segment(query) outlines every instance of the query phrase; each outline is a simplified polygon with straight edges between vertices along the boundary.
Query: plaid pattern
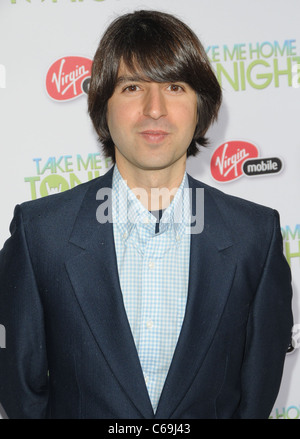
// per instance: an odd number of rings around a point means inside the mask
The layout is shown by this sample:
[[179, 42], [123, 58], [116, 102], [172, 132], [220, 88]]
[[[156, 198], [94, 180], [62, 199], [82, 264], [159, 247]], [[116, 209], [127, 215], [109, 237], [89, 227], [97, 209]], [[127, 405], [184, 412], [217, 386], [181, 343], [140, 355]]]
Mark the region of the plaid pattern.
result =
[[112, 199], [113, 227], [119, 276], [125, 307], [143, 372], [150, 399], [155, 413], [159, 399], [170, 365], [181, 328], [184, 316], [187, 297], [190, 247], [190, 235], [186, 226], [190, 224], [190, 214], [188, 190], [188, 181], [186, 173], [173, 201], [163, 213], [159, 227], [159, 232], [155, 234], [156, 217], [147, 210], [128, 187], [115, 165], [113, 180], [113, 192]]

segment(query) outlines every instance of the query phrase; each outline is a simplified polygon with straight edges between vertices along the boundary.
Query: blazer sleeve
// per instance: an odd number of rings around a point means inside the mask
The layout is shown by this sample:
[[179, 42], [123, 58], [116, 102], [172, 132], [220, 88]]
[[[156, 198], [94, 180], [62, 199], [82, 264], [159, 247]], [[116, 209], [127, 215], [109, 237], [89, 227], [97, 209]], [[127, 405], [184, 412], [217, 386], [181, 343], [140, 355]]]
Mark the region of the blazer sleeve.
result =
[[278, 213], [274, 210], [274, 228], [268, 252], [249, 318], [247, 332], [247, 340], [242, 372], [242, 397], [236, 417], [245, 419], [262, 418], [268, 418], [275, 402], [279, 389], [287, 350], [291, 339], [293, 320], [291, 306], [292, 294], [290, 269], [283, 253], [282, 239]]
[[4, 409], [8, 418], [45, 418], [48, 398], [48, 384], [47, 363], [44, 328], [43, 311], [35, 276], [30, 257], [22, 216], [21, 207], [17, 205], [10, 229], [12, 235], [6, 242], [0, 253], [0, 322], [5, 328], [6, 343], [4, 348], [0, 348], [0, 402]]

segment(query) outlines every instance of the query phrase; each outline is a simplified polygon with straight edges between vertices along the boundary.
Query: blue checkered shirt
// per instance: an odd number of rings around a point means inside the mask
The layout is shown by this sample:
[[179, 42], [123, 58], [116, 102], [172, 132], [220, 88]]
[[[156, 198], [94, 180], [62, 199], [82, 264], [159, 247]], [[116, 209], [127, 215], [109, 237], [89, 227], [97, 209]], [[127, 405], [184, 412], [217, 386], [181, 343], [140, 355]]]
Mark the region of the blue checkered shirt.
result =
[[184, 317], [188, 290], [190, 245], [190, 234], [186, 225], [190, 223], [190, 214], [188, 190], [188, 181], [186, 173], [178, 190], [171, 203], [162, 215], [159, 225], [159, 233], [156, 229], [157, 218], [146, 209], [123, 179], [115, 165], [113, 177], [113, 192], [112, 201], [113, 227], [120, 283], [127, 315], [135, 343], [147, 388], [154, 412], [156, 411], [161, 392], [170, 366]]

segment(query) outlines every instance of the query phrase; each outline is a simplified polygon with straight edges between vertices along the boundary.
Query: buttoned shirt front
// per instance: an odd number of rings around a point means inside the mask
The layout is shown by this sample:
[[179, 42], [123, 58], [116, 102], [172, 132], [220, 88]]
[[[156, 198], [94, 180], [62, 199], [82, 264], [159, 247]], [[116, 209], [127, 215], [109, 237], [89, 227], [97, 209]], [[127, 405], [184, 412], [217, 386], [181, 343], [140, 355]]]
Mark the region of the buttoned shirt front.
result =
[[160, 396], [172, 359], [184, 318], [187, 297], [189, 273], [190, 241], [189, 225], [190, 221], [190, 215], [188, 181], [186, 173], [172, 201], [163, 213], [157, 230], [157, 218], [143, 206], [133, 191], [128, 187], [115, 165], [113, 177], [112, 208], [114, 238], [116, 251], [119, 277], [125, 308], [154, 412], [156, 411]]

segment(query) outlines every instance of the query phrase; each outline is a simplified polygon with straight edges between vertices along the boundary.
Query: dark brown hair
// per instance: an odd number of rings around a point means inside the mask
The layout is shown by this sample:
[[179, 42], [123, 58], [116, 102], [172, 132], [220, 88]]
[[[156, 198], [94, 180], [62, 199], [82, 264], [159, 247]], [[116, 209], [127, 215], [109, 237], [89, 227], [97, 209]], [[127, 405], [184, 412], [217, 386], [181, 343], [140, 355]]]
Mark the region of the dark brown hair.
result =
[[103, 147], [105, 155], [115, 161], [115, 150], [106, 121], [107, 103], [114, 91], [116, 84], [121, 59], [132, 73], [140, 73], [148, 80], [158, 82], [175, 82], [179, 81], [188, 83], [196, 92], [198, 105], [198, 121], [193, 139], [187, 150], [187, 156], [196, 155], [198, 151], [197, 144], [204, 146], [208, 143], [204, 136], [210, 125], [217, 117], [222, 97], [221, 88], [211, 67], [205, 51], [201, 43], [193, 31], [181, 21], [170, 14], [154, 11], [147, 11], [141, 10], [121, 16], [111, 23], [102, 38], [94, 58], [88, 98], [88, 110], [92, 121]]

